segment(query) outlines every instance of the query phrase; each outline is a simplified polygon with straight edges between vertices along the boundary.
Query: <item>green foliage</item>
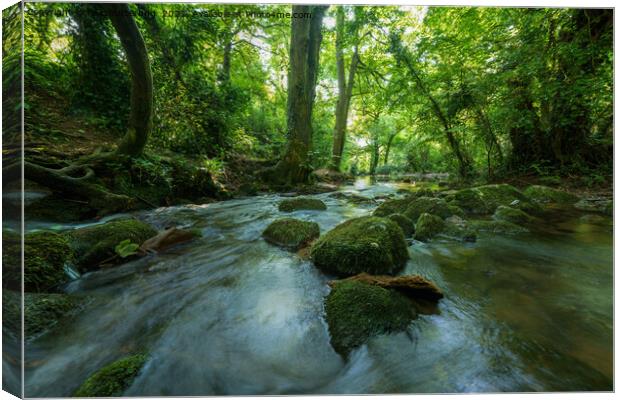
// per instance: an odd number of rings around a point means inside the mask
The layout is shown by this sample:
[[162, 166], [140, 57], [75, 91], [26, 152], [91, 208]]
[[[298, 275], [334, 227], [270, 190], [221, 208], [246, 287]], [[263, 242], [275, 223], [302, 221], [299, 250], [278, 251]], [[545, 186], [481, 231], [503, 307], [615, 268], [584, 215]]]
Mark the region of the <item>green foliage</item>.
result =
[[140, 371], [147, 360], [147, 356], [142, 354], [128, 356], [109, 364], [93, 374], [74, 392], [73, 396], [78, 397], [120, 397], [123, 393], [131, 384]]
[[330, 293], [325, 300], [325, 312], [330, 334], [331, 343], [336, 352], [345, 356], [353, 349], [363, 344], [370, 338], [377, 335], [405, 330], [416, 315], [415, 309], [409, 300], [401, 294], [395, 291], [364, 283], [353, 281], [341, 281], [335, 283]]
[[140, 246], [139, 244], [133, 243], [128, 239], [122, 241], [117, 245], [115, 246], [114, 251], [118, 255], [122, 258], [126, 258], [133, 255], [137, 254], [137, 251]]
[[393, 274], [403, 268], [409, 256], [403, 232], [397, 224], [390, 219], [375, 217], [360, 217], [343, 222], [321, 237], [313, 246], [311, 250], [311, 256], [316, 266], [325, 271], [340, 276], [348, 276], [363, 272], [374, 274]]

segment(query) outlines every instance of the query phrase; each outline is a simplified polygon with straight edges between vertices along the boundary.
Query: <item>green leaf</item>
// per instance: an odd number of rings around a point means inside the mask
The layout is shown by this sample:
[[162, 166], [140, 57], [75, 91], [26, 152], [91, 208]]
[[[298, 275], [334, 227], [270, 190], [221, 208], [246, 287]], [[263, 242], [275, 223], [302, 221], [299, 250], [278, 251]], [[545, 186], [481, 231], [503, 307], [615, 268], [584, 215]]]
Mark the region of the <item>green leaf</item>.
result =
[[139, 245], [132, 242], [128, 239], [121, 241], [118, 245], [115, 246], [115, 251], [121, 258], [125, 258], [129, 256], [134, 255], [136, 254], [139, 247]]

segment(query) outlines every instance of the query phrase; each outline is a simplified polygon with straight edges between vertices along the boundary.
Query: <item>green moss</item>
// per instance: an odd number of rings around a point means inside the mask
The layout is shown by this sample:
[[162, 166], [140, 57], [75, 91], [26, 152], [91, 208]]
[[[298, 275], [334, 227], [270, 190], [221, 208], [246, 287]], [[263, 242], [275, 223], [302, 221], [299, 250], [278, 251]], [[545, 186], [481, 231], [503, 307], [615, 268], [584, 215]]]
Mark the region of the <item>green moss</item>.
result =
[[452, 214], [447, 204], [443, 199], [428, 197], [419, 197], [411, 202], [407, 208], [404, 214], [406, 216], [412, 220], [417, 220], [421, 214], [426, 213], [436, 215], [442, 218], [447, 218]]
[[297, 197], [299, 198], [286, 199], [280, 202], [278, 207], [279, 211], [288, 212], [292, 212], [298, 210], [326, 210], [326, 206], [324, 202], [318, 199], [309, 198], [301, 197]]
[[392, 274], [403, 268], [409, 256], [403, 232], [396, 223], [389, 219], [374, 217], [362, 217], [349, 220], [337, 226], [317, 241], [312, 247], [311, 256], [316, 266], [324, 271], [341, 276], [349, 276], [364, 272], [372, 274]]
[[99, 225], [78, 229], [69, 233], [71, 245], [75, 252], [78, 266], [81, 271], [94, 269], [103, 261], [109, 259], [115, 255], [114, 247], [124, 240], [130, 240], [132, 243], [141, 244], [146, 240], [156, 235], [157, 231], [149, 225], [143, 222], [133, 219], [126, 219], [114, 221]]
[[56, 195], [52, 195], [35, 201], [25, 206], [25, 218], [28, 220], [41, 220], [55, 222], [73, 222], [91, 218], [96, 216], [97, 211], [83, 202], [71, 201]]
[[567, 192], [545, 186], [537, 185], [533, 185], [525, 189], [524, 193], [527, 197], [536, 202], [541, 203], [573, 204], [578, 201], [577, 197]]
[[409, 218], [401, 214], [392, 214], [387, 217], [399, 225], [398, 226], [403, 230], [405, 237], [410, 237], [415, 231], [415, 225], [413, 221]]
[[454, 204], [448, 204], [448, 208], [451, 214], [451, 215], [455, 215], [459, 217], [463, 217], [465, 216], [465, 212], [458, 206]]
[[467, 242], [475, 242], [477, 239], [477, 235], [474, 229], [471, 228], [468, 223], [461, 218], [457, 216], [452, 216], [444, 221], [444, 228], [441, 233], [441, 234], [454, 239], [461, 240]]
[[466, 212], [476, 214], [492, 214], [498, 206], [502, 205], [509, 206], [513, 206], [527, 212], [534, 212], [538, 210], [538, 207], [530, 203], [525, 195], [511, 185], [505, 184], [494, 184], [465, 189], [457, 191], [451, 199], [454, 203]]
[[416, 232], [414, 236], [416, 240], [425, 241], [430, 239], [438, 234], [444, 230], [445, 226], [443, 219], [438, 216], [426, 213], [423, 213], [418, 219], [416, 225]]
[[331, 343], [336, 352], [346, 356], [352, 349], [363, 344], [369, 338], [381, 334], [405, 330], [416, 315], [415, 311], [408, 299], [403, 295], [395, 291], [356, 281], [343, 281], [335, 284], [325, 302], [325, 312], [331, 338]]
[[373, 215], [379, 217], [386, 217], [392, 214], [403, 214], [406, 210], [411, 201], [410, 197], [406, 199], [393, 199], [387, 200], [381, 204], [374, 210]]
[[525, 224], [533, 222], [534, 218], [521, 210], [505, 206], [499, 206], [495, 212], [493, 216], [495, 220], [511, 222], [517, 224]]
[[262, 234], [266, 241], [273, 244], [296, 250], [301, 248], [320, 236], [320, 229], [318, 224], [314, 222], [308, 222], [290, 218], [284, 218], [272, 222], [265, 230]]
[[478, 231], [482, 231], [503, 234], [516, 234], [521, 233], [528, 232], [528, 229], [507, 221], [472, 221], [471, 226]]
[[[67, 282], [68, 278], [64, 271], [64, 264], [72, 260], [72, 251], [66, 238], [59, 234], [47, 231], [41, 231], [25, 235], [24, 246], [24, 287], [26, 292], [40, 292], [53, 290], [57, 286]], [[15, 290], [21, 290], [21, 235], [5, 230], [3, 234], [3, 286]]]
[[147, 359], [146, 355], [141, 354], [137, 354], [120, 359], [104, 367], [89, 377], [74, 393], [74, 397], [119, 397], [129, 387], [141, 370]]
[[[78, 305], [78, 301], [72, 296], [66, 294], [44, 293], [30, 293], [26, 292], [24, 295], [24, 329], [26, 341], [50, 329], [60, 320], [75, 310]], [[21, 293], [9, 290], [4, 290], [2, 295], [3, 323], [3, 327], [13, 336], [18, 337], [21, 333], [21, 310], [20, 297]]]

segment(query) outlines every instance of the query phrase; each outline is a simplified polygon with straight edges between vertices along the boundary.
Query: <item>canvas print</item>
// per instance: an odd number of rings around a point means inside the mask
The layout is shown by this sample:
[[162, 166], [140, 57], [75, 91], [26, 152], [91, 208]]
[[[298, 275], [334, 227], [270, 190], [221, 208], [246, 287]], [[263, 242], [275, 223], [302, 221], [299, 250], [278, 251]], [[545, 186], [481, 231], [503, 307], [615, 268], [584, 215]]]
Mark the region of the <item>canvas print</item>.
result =
[[28, 2], [3, 9], [3, 104], [2, 349], [3, 389], [19, 397], [81, 397], [613, 391], [613, 8], [452, 7], [355, 5]]

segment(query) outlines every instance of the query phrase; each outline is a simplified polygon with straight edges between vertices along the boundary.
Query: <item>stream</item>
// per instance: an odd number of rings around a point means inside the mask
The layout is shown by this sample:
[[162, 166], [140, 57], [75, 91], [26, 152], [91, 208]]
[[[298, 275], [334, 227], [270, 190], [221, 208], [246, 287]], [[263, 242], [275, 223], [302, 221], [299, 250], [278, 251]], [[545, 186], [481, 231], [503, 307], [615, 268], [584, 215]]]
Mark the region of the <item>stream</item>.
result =
[[[322, 301], [329, 292], [327, 282], [331, 279], [298, 255], [267, 244], [260, 235], [269, 223], [285, 215], [277, 210], [279, 195], [263, 195], [210, 204], [170, 207], [133, 214], [161, 229], [172, 223], [202, 230], [202, 238], [156, 255], [151, 255], [114, 268], [88, 273], [66, 285], [66, 292], [85, 297], [84, 309], [73, 318], [26, 345], [25, 392], [27, 397], [68, 397], [91, 374], [110, 362], [140, 350], [149, 353], [149, 359], [138, 377], [126, 391], [125, 396], [181, 396], [198, 395], [395, 393], [613, 390], [613, 230], [611, 217], [594, 224], [581, 218], [585, 213], [557, 209], [535, 232], [513, 236], [479, 235], [476, 244], [437, 240], [430, 243], [412, 242], [409, 248], [411, 258], [401, 274], [422, 274], [444, 291], [437, 315], [422, 315], [411, 323], [409, 331], [375, 337], [343, 359], [331, 348]], [[318, 222], [322, 234], [347, 219], [372, 213], [373, 206], [356, 206], [325, 194], [315, 195], [328, 205], [327, 211], [297, 211], [286, 216]], [[341, 189], [370, 197], [395, 193], [398, 188], [412, 185], [361, 181]], [[28, 229], [45, 226], [32, 223]]]

